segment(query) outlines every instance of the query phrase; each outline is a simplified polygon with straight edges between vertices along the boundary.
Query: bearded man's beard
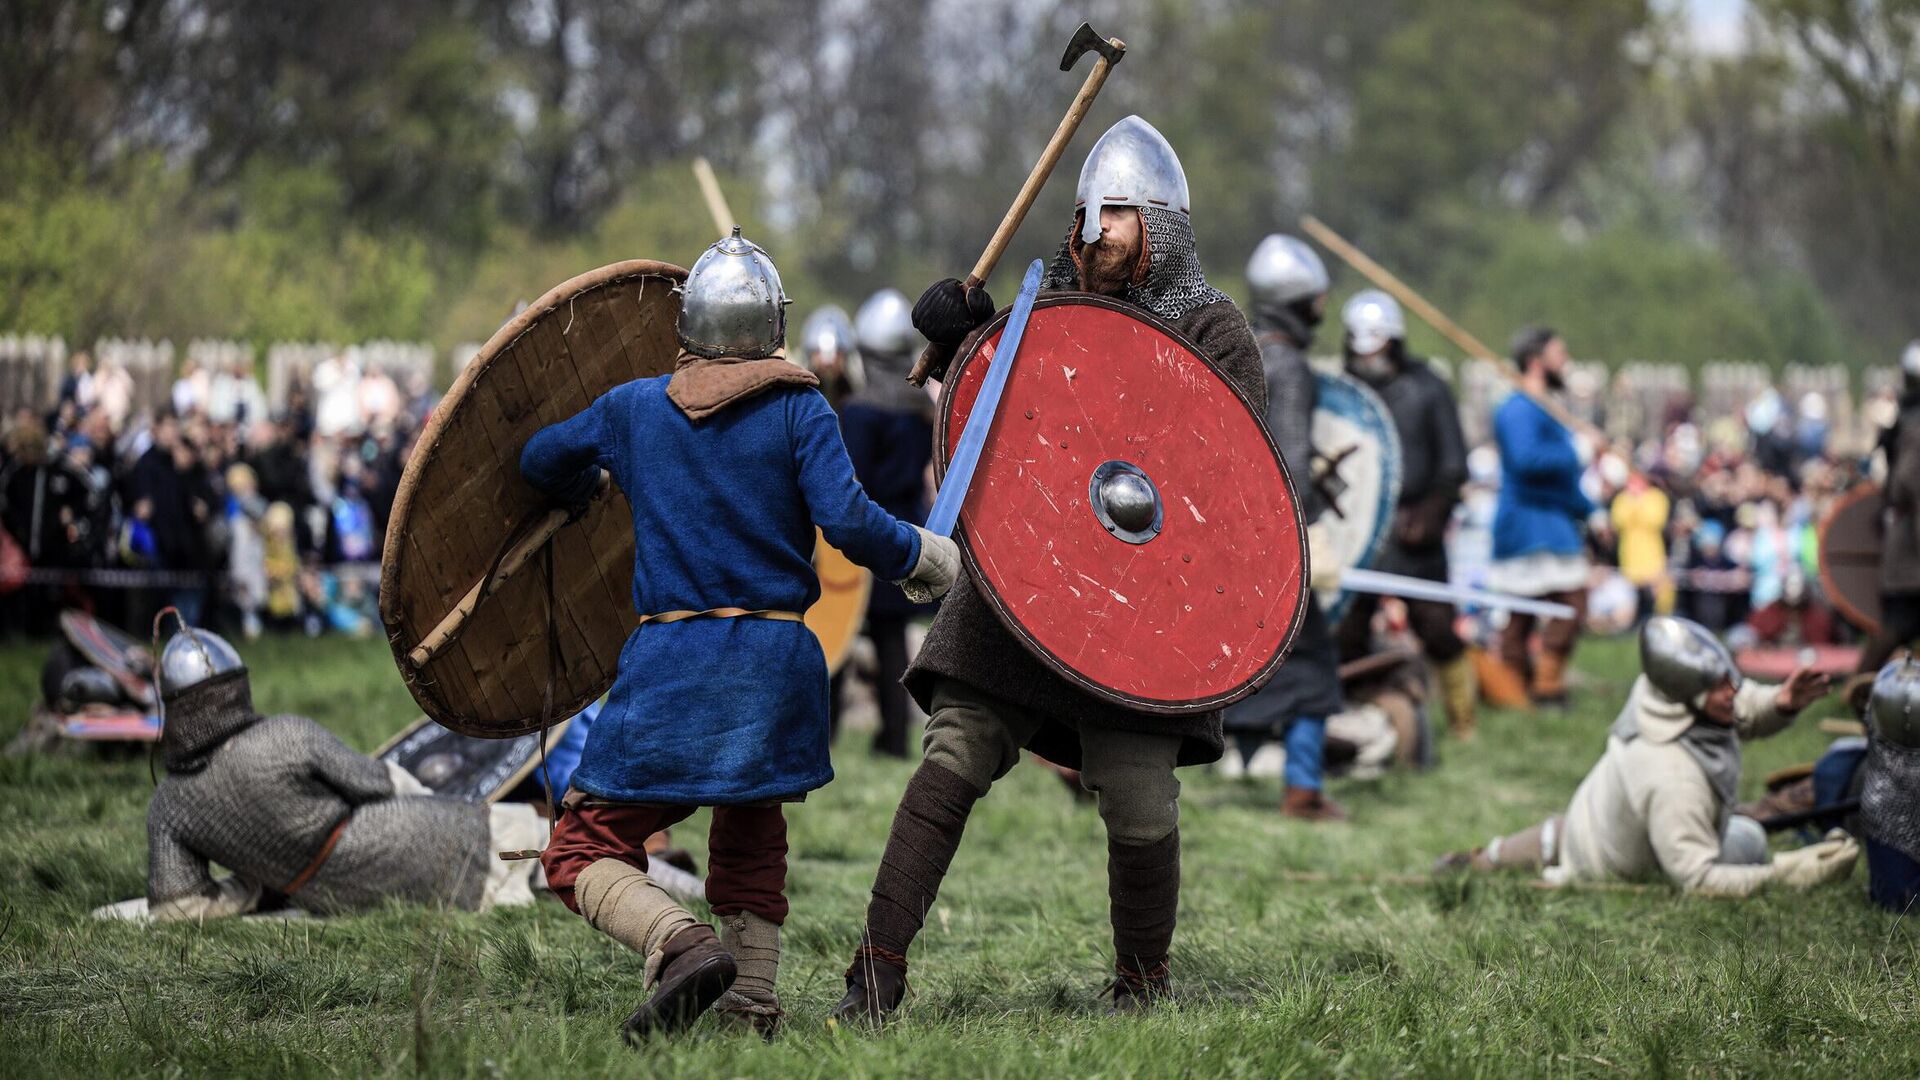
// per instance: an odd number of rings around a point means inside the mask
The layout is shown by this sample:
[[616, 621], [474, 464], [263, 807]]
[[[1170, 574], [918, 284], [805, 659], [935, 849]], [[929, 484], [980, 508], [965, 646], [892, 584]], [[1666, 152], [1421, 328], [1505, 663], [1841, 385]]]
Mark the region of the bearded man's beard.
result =
[[1139, 255], [1138, 249], [1124, 250], [1103, 240], [1099, 243], [1082, 248], [1083, 266], [1082, 277], [1086, 291], [1109, 296], [1121, 296], [1131, 283]]
[[1564, 375], [1560, 370], [1548, 369], [1545, 373], [1546, 384], [1548, 389], [1553, 392], [1563, 392], [1566, 388], [1566, 380]]

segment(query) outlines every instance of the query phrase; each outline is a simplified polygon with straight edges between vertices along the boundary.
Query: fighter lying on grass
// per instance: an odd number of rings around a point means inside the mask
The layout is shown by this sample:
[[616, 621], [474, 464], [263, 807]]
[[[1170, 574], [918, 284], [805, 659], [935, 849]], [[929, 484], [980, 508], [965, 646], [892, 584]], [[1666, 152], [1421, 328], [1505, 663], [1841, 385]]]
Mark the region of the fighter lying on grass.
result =
[[[149, 806], [149, 915], [156, 920], [199, 920], [248, 914], [268, 890], [285, 896], [291, 906], [322, 915], [364, 910], [390, 898], [467, 909], [532, 902], [529, 864], [499, 862], [495, 850], [537, 846], [545, 827], [529, 804], [486, 804], [432, 795], [405, 770], [355, 752], [315, 721], [295, 715], [262, 716], [253, 710], [247, 671], [231, 644], [207, 631], [183, 626], [161, 654], [159, 678], [165, 709], [160, 745], [167, 769]], [[209, 872], [210, 861], [234, 872], [217, 881]]]
[[1438, 868], [1487, 870], [1517, 868], [1541, 871], [1548, 882], [1562, 884], [1643, 878], [1659, 871], [1690, 894], [1744, 897], [1770, 883], [1802, 888], [1847, 878], [1859, 854], [1858, 845], [1844, 834], [1770, 859], [1764, 830], [1754, 820], [1732, 814], [1741, 770], [1740, 740], [1773, 734], [1828, 691], [1826, 676], [1800, 669], [1779, 686], [1744, 683], [1726, 648], [1706, 628], [1681, 618], [1655, 617], [1641, 629], [1642, 673], [1609, 733], [1605, 753], [1578, 788], [1565, 814], [1477, 849], [1443, 856]]

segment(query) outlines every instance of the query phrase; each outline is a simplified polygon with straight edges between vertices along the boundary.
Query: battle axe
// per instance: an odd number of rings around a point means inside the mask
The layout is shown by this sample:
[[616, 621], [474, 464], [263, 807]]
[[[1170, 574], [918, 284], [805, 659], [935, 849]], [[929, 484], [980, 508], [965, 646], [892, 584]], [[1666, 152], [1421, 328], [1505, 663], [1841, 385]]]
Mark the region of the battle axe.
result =
[[[969, 290], [984, 284], [1017, 231], [1103, 85], [1112, 67], [1123, 58], [1127, 46], [1118, 38], [1102, 38], [1084, 21], [1070, 39], [1059, 66], [1062, 71], [1071, 71], [1081, 56], [1093, 51], [1099, 57], [1049, 141], [964, 284]], [[936, 343], [927, 346], [907, 379], [915, 385], [923, 385], [938, 362], [943, 347]]]

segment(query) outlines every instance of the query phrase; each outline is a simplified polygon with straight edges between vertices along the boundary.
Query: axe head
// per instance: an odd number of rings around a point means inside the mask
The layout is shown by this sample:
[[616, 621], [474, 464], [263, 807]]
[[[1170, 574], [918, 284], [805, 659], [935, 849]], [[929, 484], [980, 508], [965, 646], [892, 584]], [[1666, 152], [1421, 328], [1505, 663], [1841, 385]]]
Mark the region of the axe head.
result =
[[1118, 39], [1101, 38], [1088, 23], [1084, 21], [1075, 32], [1064, 52], [1060, 67], [1064, 71], [1071, 70], [1081, 56], [1089, 52], [1097, 52], [1106, 59], [1109, 65], [1117, 64], [1125, 54], [1126, 44]]

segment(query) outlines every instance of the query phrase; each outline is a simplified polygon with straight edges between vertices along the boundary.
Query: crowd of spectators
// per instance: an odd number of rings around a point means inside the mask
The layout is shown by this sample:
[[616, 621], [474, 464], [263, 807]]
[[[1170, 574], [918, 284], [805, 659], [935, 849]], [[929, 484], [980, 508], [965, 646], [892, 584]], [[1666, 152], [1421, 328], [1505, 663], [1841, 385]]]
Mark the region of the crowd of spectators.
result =
[[[123, 370], [94, 370], [86, 354], [76, 354], [51, 413], [18, 407], [0, 421], [0, 631], [46, 633], [62, 607], [81, 607], [140, 633], [164, 604], [250, 639], [268, 628], [365, 634], [376, 627], [377, 564], [402, 467], [434, 399], [424, 376], [363, 369], [349, 354], [332, 355], [291, 381], [283, 407], [271, 409], [246, 357], [217, 368], [187, 361], [162, 402], [141, 408]], [[1737, 413], [1707, 417], [1679, 394], [1638, 443], [1617, 443], [1595, 459], [1584, 482], [1599, 507], [1587, 532], [1597, 568], [1588, 619], [1592, 630], [1625, 630], [1655, 611], [1682, 613], [1742, 644], [1840, 644], [1852, 633], [1821, 592], [1816, 529], [1833, 501], [1864, 477], [1864, 459], [1834, 453], [1819, 394], [1789, 404], [1768, 388]], [[1455, 543], [1455, 564], [1470, 581], [1480, 576], [1498, 455], [1488, 444], [1470, 454], [1471, 483]]]
[[247, 358], [213, 369], [188, 361], [164, 401], [142, 409], [109, 370], [95, 373], [86, 354], [75, 354], [52, 413], [18, 407], [0, 419], [0, 561], [0, 629], [46, 634], [61, 608], [81, 607], [142, 635], [159, 608], [172, 604], [189, 622], [206, 622], [252, 639], [268, 628], [365, 634], [376, 628], [377, 567], [388, 516], [407, 455], [434, 401], [425, 377], [362, 369], [350, 355], [333, 356], [292, 382], [283, 407], [271, 409]]
[[[1599, 508], [1588, 521], [1588, 540], [1596, 569], [1589, 605], [1588, 628], [1602, 632], [1627, 630], [1657, 611], [1683, 615], [1724, 634], [1732, 645], [1798, 646], [1844, 644], [1853, 634], [1823, 593], [1818, 567], [1818, 528], [1833, 503], [1866, 476], [1866, 459], [1835, 452], [1826, 420], [1827, 404], [1817, 393], [1790, 405], [1771, 389], [1759, 392], [1741, 413], [1703, 418], [1691, 400], [1676, 394], [1654, 432], [1635, 443], [1608, 447], [1590, 466], [1583, 482]], [[1498, 482], [1498, 455], [1490, 444], [1474, 451], [1469, 464], [1477, 483]], [[1470, 492], [1464, 524], [1471, 533], [1478, 517], [1490, 517], [1491, 498]]]

